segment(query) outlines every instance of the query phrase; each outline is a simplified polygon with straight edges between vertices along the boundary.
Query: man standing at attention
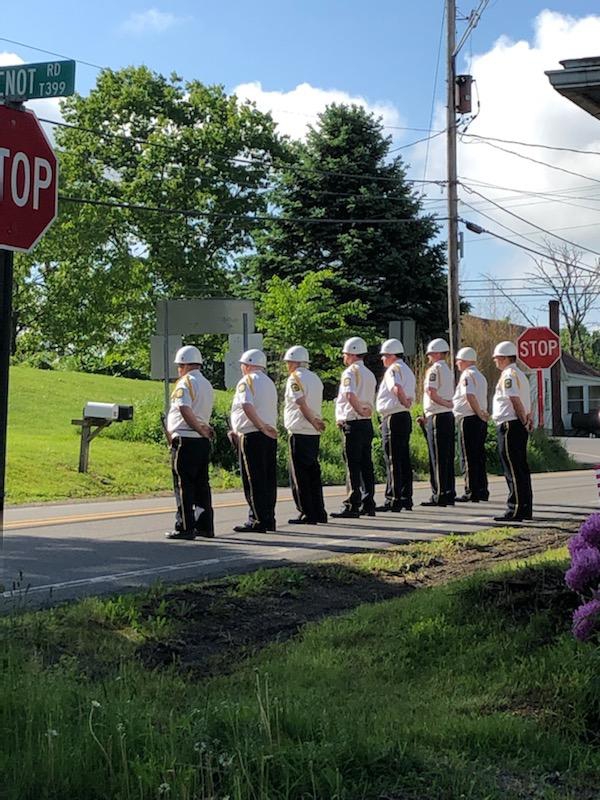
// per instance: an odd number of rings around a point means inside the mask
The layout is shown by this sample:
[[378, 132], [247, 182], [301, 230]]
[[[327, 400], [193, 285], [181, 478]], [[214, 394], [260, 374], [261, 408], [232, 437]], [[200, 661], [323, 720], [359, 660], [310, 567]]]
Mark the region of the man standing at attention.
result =
[[411, 510], [413, 506], [412, 487], [412, 467], [410, 456], [409, 442], [412, 426], [410, 408], [414, 400], [416, 384], [415, 377], [412, 371], [400, 357], [404, 350], [402, 343], [397, 339], [392, 338], [383, 342], [380, 351], [381, 359], [386, 369], [378, 391], [376, 406], [381, 419], [382, 440], [386, 467], [387, 480], [384, 504], [375, 509], [379, 512]]
[[430, 500], [422, 502], [421, 506], [443, 506], [454, 505], [455, 499], [454, 454], [454, 417], [452, 411], [453, 405], [454, 379], [451, 371], [444, 358], [449, 351], [449, 344], [443, 339], [437, 338], [429, 342], [426, 353], [430, 365], [425, 374], [424, 385], [423, 405], [425, 417], [425, 424], [428, 446], [432, 494]]
[[456, 355], [456, 363], [461, 374], [456, 389], [453, 400], [453, 411], [458, 431], [458, 439], [461, 463], [465, 484], [464, 495], [456, 498], [456, 502], [474, 502], [487, 501], [489, 497], [486, 463], [485, 445], [489, 415], [487, 411], [487, 380], [477, 368], [476, 364], [477, 356], [476, 351], [471, 347], [462, 347]]
[[357, 518], [362, 514], [375, 517], [375, 482], [371, 448], [373, 436], [372, 416], [375, 398], [376, 380], [372, 372], [364, 366], [363, 359], [367, 352], [366, 342], [361, 337], [351, 337], [345, 343], [343, 349], [343, 360], [346, 368], [342, 373], [337, 397], [335, 403], [335, 414], [336, 422], [343, 434], [343, 449], [347, 475], [347, 496], [343, 503], [342, 511], [330, 514], [334, 518]]
[[238, 449], [244, 492], [249, 507], [248, 522], [234, 527], [234, 532], [260, 532], [275, 531], [275, 512], [277, 483], [276, 468], [277, 440], [277, 392], [273, 382], [266, 373], [267, 362], [264, 353], [257, 349], [250, 349], [242, 354], [240, 361], [242, 377], [237, 386], [232, 403], [230, 440]]
[[190, 540], [199, 537], [214, 538], [214, 525], [209, 476], [209, 462], [210, 440], [215, 434], [209, 423], [213, 407], [213, 387], [201, 373], [202, 355], [196, 346], [184, 346], [177, 351], [174, 362], [177, 366], [179, 377], [171, 396], [171, 403], [167, 418], [166, 429], [171, 451], [171, 461], [177, 510], [174, 530], [165, 533], [168, 540]]
[[494, 395], [492, 416], [497, 428], [499, 454], [509, 491], [506, 514], [493, 518], [498, 522], [532, 520], [532, 489], [530, 472], [527, 457], [527, 446], [529, 433], [532, 429], [530, 387], [526, 375], [516, 366], [517, 348], [513, 342], [503, 341], [496, 346], [493, 353], [493, 359], [496, 366], [501, 372]]
[[321, 417], [323, 385], [319, 377], [308, 368], [309, 354], [305, 347], [298, 345], [288, 349], [283, 358], [289, 374], [286, 384], [284, 404], [284, 425], [288, 433], [290, 482], [295, 503], [299, 513], [299, 517], [288, 520], [289, 524], [313, 524], [327, 522], [327, 514], [324, 504], [319, 457], [320, 434], [326, 427]]

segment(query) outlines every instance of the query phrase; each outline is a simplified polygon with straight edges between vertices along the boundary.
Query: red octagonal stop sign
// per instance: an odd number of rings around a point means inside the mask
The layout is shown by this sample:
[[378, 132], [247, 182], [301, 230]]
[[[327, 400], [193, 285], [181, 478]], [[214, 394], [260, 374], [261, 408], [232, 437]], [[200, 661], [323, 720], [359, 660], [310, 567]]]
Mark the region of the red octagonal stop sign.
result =
[[34, 113], [28, 110], [18, 110], [0, 105], [0, 248], [24, 251], [31, 250], [55, 218], [57, 210], [58, 172], [57, 160], [50, 144]]
[[525, 330], [519, 337], [517, 343], [518, 357], [529, 369], [543, 369], [550, 368], [560, 358], [561, 352], [559, 335], [547, 327], [532, 327]]

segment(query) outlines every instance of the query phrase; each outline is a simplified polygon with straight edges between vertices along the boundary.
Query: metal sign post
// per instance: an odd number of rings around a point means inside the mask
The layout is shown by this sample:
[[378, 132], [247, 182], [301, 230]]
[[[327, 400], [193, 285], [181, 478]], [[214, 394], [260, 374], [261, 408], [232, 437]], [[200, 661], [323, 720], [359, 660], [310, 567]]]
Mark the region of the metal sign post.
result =
[[4, 524], [6, 451], [9, 377], [12, 308], [13, 262], [13, 252], [6, 250], [0, 250], [0, 545], [3, 534]]

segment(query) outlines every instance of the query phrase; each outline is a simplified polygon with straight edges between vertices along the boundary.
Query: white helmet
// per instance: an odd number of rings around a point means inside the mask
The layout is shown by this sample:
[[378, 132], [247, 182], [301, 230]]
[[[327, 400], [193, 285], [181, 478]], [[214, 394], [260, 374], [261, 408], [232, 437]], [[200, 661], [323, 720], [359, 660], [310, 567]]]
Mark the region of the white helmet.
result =
[[366, 342], [360, 337], [350, 337], [344, 344], [343, 349], [343, 353], [346, 354], [362, 355], [366, 354], [368, 350]]
[[194, 364], [202, 364], [203, 362], [202, 356], [200, 350], [194, 346], [189, 345], [179, 348], [175, 356], [174, 361], [175, 365]]
[[293, 346], [288, 349], [283, 357], [283, 361], [305, 362], [309, 362], [309, 354], [306, 348], [302, 346], [298, 345], [299, 346]]
[[449, 352], [450, 348], [446, 340], [441, 338], [435, 338], [429, 342], [427, 347], [426, 354], [437, 353], [444, 353]]
[[501, 356], [510, 357], [517, 357], [517, 348], [514, 342], [508, 341], [503, 341], [497, 344], [493, 352], [493, 357]]
[[394, 354], [396, 355], [404, 353], [404, 349], [402, 344], [399, 340], [395, 338], [391, 338], [383, 342], [380, 349], [380, 355], [390, 354]]
[[463, 347], [456, 353], [455, 360], [476, 361], [477, 359], [477, 354], [474, 348], [470, 347]]
[[239, 362], [242, 364], [261, 367], [266, 369], [267, 365], [266, 356], [261, 350], [252, 348], [244, 352], [240, 358]]

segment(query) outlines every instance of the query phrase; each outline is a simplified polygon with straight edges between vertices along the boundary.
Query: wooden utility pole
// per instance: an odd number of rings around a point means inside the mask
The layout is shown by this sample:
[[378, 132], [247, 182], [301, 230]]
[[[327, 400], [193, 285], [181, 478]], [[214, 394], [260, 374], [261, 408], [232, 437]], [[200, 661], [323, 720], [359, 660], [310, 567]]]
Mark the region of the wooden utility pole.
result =
[[458, 194], [457, 171], [457, 130], [455, 90], [456, 80], [456, 0], [447, 0], [447, 150], [448, 241], [447, 245], [448, 259], [448, 315], [450, 354], [453, 363], [460, 344], [460, 310], [458, 277], [459, 267], [458, 240]]

